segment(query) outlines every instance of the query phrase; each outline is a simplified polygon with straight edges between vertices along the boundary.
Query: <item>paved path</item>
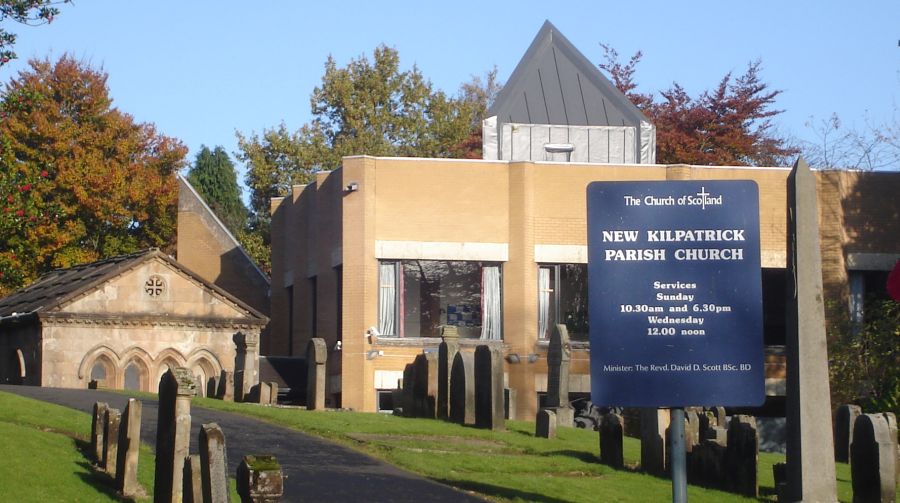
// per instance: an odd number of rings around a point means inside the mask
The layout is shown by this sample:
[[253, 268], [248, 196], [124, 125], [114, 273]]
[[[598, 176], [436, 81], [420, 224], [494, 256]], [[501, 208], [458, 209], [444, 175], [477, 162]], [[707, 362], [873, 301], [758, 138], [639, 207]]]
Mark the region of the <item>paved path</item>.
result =
[[[431, 502], [447, 502], [484, 501], [468, 494], [409, 473], [342, 446], [289, 429], [235, 414], [194, 407], [192, 413], [191, 453], [198, 453], [199, 428], [203, 423], [217, 422], [225, 432], [230, 474], [234, 474], [242, 456], [246, 454], [272, 454], [279, 460], [286, 476], [284, 502], [312, 501]], [[97, 390], [60, 389], [23, 386], [0, 385], [0, 390], [92, 413], [93, 404], [98, 401], [108, 402], [111, 407], [123, 410], [127, 402], [127, 395]], [[143, 399], [142, 440], [152, 446], [155, 442], [158, 401]]]

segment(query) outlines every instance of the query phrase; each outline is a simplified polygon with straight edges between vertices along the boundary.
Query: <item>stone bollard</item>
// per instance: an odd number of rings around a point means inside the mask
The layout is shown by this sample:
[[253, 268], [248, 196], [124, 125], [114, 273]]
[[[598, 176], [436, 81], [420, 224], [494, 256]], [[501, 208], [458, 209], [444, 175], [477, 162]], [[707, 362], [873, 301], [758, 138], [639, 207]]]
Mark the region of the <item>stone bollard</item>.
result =
[[557, 421], [555, 412], [550, 409], [540, 409], [536, 415], [535, 428], [535, 437], [551, 439], [556, 438], [556, 433]]
[[237, 491], [243, 503], [274, 503], [279, 501], [283, 494], [283, 474], [279, 464], [274, 456], [262, 456], [246, 455], [237, 469]]
[[104, 433], [106, 412], [109, 407], [107, 403], [103, 402], [96, 402], [93, 407], [93, 413], [91, 433], [91, 445], [94, 458], [98, 465], [102, 462], [103, 458], [104, 440], [103, 441]]

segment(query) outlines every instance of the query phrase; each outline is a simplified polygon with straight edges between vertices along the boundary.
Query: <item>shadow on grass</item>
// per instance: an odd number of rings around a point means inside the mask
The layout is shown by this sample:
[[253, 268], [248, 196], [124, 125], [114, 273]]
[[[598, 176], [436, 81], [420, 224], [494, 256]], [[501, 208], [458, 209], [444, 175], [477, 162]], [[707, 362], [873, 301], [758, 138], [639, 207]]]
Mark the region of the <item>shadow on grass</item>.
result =
[[102, 471], [90, 461], [93, 456], [93, 452], [91, 444], [87, 441], [76, 439], [76, 446], [85, 459], [77, 464], [84, 469], [84, 473], [77, 474], [86, 484], [90, 485], [108, 496], [115, 501], [131, 502], [136, 500], [124, 497], [116, 490], [114, 478]]
[[431, 480], [453, 487], [460, 489], [474, 492], [491, 497], [497, 497], [512, 500], [517, 500], [533, 502], [552, 503], [568, 503], [568, 500], [549, 497], [545, 495], [536, 493], [517, 490], [483, 483], [436, 478], [432, 478]]
[[598, 456], [592, 453], [583, 451], [573, 450], [558, 450], [556, 451], [546, 451], [540, 454], [547, 456], [556, 456], [554, 455], [571, 457], [577, 459], [582, 462], [592, 464], [601, 464]]

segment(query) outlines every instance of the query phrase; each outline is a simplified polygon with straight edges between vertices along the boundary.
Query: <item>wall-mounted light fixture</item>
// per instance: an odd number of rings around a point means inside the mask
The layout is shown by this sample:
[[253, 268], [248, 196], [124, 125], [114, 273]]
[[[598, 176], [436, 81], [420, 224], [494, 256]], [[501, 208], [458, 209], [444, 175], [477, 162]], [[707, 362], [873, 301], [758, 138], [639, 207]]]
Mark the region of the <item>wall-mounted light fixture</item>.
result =
[[505, 356], [505, 358], [508, 363], [513, 364], [517, 364], [521, 362], [520, 356], [515, 353], [511, 353]]
[[341, 351], [342, 349], [342, 341], [338, 340], [340, 341], [337, 341], [333, 349], [335, 351]]
[[366, 331], [365, 337], [370, 344], [374, 344], [378, 342], [378, 339], [381, 334], [378, 329], [374, 326], [370, 326]]
[[372, 360], [376, 358], [382, 354], [379, 350], [370, 350], [366, 352], [366, 359], [368, 360]]
[[535, 363], [540, 357], [540, 355], [536, 353], [533, 353], [528, 355], [527, 359], [528, 363]]
[[345, 192], [354, 192], [359, 190], [359, 186], [358, 182], [352, 181], [354, 182], [350, 182], [345, 188]]

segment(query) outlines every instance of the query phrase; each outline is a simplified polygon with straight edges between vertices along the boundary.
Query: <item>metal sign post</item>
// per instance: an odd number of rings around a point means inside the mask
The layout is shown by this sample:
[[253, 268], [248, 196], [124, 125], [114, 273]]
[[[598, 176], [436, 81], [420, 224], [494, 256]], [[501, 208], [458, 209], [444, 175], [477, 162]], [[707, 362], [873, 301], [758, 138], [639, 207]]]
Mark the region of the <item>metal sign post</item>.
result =
[[670, 439], [669, 443], [670, 461], [670, 465], [672, 477], [672, 497], [673, 503], [687, 503], [687, 486], [685, 436], [684, 422], [685, 418], [685, 412], [683, 408], [679, 407], [670, 408]]

